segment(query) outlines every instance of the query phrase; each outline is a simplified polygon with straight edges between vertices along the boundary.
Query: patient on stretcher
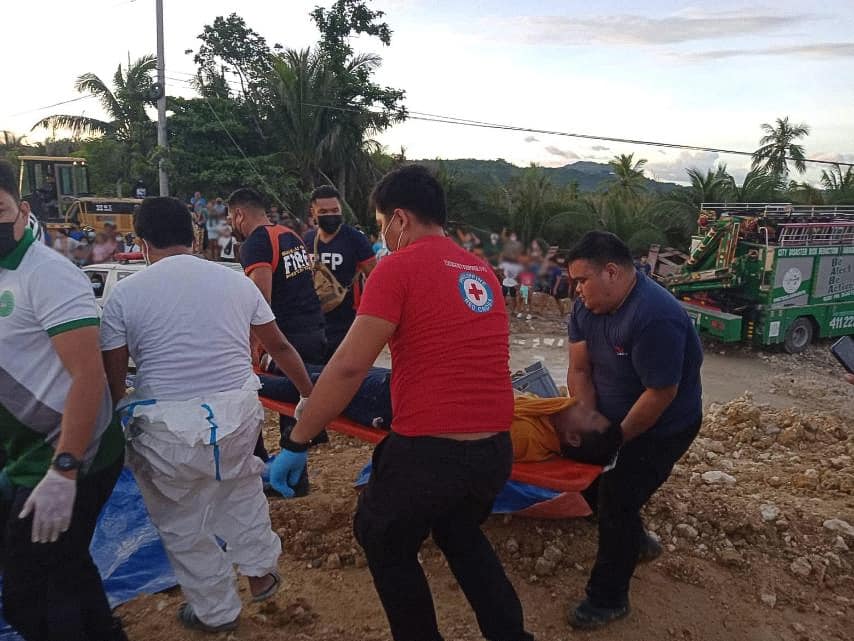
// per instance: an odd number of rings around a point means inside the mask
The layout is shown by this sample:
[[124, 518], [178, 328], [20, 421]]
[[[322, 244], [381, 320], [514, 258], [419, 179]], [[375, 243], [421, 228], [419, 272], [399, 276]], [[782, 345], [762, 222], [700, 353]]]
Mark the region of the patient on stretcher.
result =
[[546, 460], [555, 456], [563, 456], [584, 462], [595, 462], [585, 460], [583, 455], [578, 449], [582, 442], [582, 436], [585, 432], [596, 431], [604, 431], [609, 425], [608, 419], [592, 408], [587, 407], [576, 399], [567, 397], [541, 398], [531, 394], [516, 392], [515, 396], [511, 435], [515, 462], [536, 462]]
[[[587, 459], [580, 445], [585, 432], [605, 430], [609, 424], [608, 420], [594, 409], [587, 407], [575, 399], [566, 397], [544, 398], [516, 391], [511, 434], [515, 462], [538, 462], [560, 455], [581, 462], [600, 464], [602, 462]], [[393, 423], [390, 390], [391, 370], [372, 367], [353, 399], [343, 412], [343, 416], [361, 425], [388, 430]], [[262, 374], [260, 395], [273, 400], [292, 403], [299, 402], [299, 393], [287, 377]], [[306, 366], [313, 381], [320, 376], [321, 367]]]

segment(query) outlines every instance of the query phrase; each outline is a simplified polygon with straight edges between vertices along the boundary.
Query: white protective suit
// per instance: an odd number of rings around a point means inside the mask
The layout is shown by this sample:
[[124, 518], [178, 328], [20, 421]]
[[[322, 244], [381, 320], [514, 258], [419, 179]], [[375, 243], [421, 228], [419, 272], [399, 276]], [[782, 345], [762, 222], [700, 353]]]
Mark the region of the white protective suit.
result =
[[[253, 454], [264, 417], [263, 409], [257, 397], [258, 379], [253, 375], [242, 390], [224, 392], [185, 401], [161, 401], [129, 397], [123, 402], [128, 442], [127, 465], [133, 472], [152, 520], [159, 532], [176, 576], [187, 600], [200, 620], [213, 627], [234, 621], [242, 608], [236, 588], [233, 564], [237, 564], [241, 574], [253, 577], [263, 576], [276, 569], [281, 550], [280, 540], [272, 530], [268, 504], [260, 477], [265, 464]], [[217, 541], [217, 537], [226, 544], [225, 552]]]

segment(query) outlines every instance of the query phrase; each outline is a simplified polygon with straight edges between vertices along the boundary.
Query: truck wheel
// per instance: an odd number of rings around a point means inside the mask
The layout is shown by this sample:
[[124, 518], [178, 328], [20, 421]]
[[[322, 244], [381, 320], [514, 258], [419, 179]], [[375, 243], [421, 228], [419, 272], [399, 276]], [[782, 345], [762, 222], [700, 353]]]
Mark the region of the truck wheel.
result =
[[797, 354], [803, 352], [811, 342], [813, 337], [813, 326], [810, 320], [804, 317], [799, 317], [790, 325], [786, 332], [784, 339], [784, 348], [790, 354]]

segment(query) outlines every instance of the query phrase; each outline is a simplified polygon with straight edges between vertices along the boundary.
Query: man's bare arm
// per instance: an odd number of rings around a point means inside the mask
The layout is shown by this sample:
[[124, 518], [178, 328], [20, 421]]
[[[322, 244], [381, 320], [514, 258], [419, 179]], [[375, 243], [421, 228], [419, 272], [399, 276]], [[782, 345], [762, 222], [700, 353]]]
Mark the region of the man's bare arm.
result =
[[126, 381], [128, 369], [128, 361], [129, 357], [127, 345], [112, 350], [104, 351], [102, 354], [103, 362], [111, 395], [114, 408], [125, 395], [126, 391]]
[[656, 389], [647, 388], [637, 400], [621, 423], [624, 441], [629, 441], [645, 432], [657, 423], [661, 416], [677, 395], [678, 385], [668, 387]]
[[274, 321], [261, 325], [252, 325], [252, 331], [276, 364], [294, 384], [302, 397], [308, 397], [312, 392], [313, 386], [304, 364], [298, 353], [287, 340], [275, 322]]
[[592, 370], [585, 341], [569, 342], [569, 364], [567, 376], [567, 385], [571, 396], [577, 399], [587, 407], [596, 409], [596, 394], [592, 379]]
[[[68, 452], [78, 459], [82, 459], [90, 445], [103, 399], [105, 376], [103, 364], [100, 355], [98, 327], [88, 326], [60, 333], [51, 338], [52, 344], [63, 366], [70, 375], [71, 383], [66, 399], [61, 425], [61, 431], [56, 447], [56, 452]], [[63, 474], [70, 477], [76, 476], [76, 472]]]

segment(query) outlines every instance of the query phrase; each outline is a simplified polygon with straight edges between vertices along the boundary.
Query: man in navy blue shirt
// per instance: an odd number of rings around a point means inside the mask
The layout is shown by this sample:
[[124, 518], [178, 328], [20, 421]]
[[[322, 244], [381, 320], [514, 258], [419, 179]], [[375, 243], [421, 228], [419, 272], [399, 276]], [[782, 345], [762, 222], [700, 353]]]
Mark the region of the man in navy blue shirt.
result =
[[570, 623], [575, 628], [596, 628], [629, 614], [629, 582], [647, 538], [640, 515], [641, 508], [669, 476], [676, 461], [686, 452], [699, 430], [702, 419], [702, 397], [700, 371], [703, 357], [700, 341], [689, 317], [671, 294], [634, 267], [630, 250], [616, 235], [595, 231], [587, 233], [568, 255], [569, 273], [579, 292], [570, 321], [568, 386], [572, 395], [605, 415], [612, 423], [606, 431], [584, 434], [577, 458], [603, 463], [617, 455], [616, 466], [601, 476], [598, 491], [599, 552], [586, 588], [587, 596], [569, 615]]
[[[323, 364], [327, 345], [324, 327], [324, 318], [314, 286], [309, 256], [303, 241], [291, 230], [285, 227], [271, 224], [267, 216], [264, 198], [253, 188], [241, 188], [232, 193], [228, 202], [230, 224], [237, 239], [241, 241], [239, 258], [245, 273], [258, 287], [270, 305], [276, 318], [276, 323], [306, 364]], [[285, 432], [296, 422], [288, 416], [280, 419], [280, 429]], [[266, 461], [268, 456], [261, 440], [255, 454]], [[253, 358], [257, 354], [253, 344]]]
[[310, 210], [318, 228], [308, 231], [304, 237], [309, 252], [316, 252], [313, 260], [319, 260], [328, 267], [341, 285], [348, 289], [346, 297], [336, 308], [326, 313], [327, 361], [338, 347], [355, 319], [358, 302], [358, 272], [368, 276], [376, 264], [375, 255], [367, 236], [350, 225], [344, 224], [339, 192], [333, 186], [325, 185], [315, 189], [311, 195]]

